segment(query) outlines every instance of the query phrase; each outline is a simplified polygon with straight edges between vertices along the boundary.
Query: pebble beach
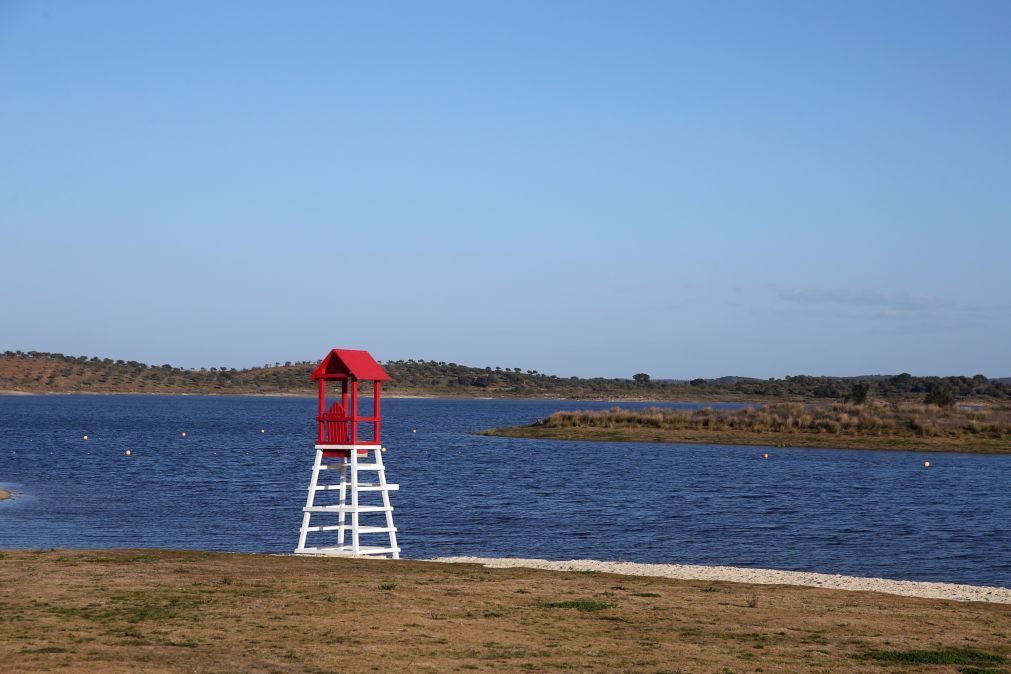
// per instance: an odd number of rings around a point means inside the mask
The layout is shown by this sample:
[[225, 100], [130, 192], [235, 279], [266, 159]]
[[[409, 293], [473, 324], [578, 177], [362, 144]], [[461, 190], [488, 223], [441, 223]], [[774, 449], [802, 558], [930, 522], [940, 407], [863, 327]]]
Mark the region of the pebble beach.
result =
[[1011, 588], [981, 586], [936, 582], [909, 581], [805, 572], [735, 567], [668, 564], [656, 564], [586, 560], [553, 561], [540, 559], [461, 557], [442, 557], [431, 560], [439, 562], [481, 564], [490, 568], [504, 568], [517, 567], [559, 571], [589, 571], [636, 576], [649, 576], [691, 580], [718, 581], [740, 583], [807, 586], [843, 590], [877, 592], [903, 596], [937, 599], [1011, 604]]

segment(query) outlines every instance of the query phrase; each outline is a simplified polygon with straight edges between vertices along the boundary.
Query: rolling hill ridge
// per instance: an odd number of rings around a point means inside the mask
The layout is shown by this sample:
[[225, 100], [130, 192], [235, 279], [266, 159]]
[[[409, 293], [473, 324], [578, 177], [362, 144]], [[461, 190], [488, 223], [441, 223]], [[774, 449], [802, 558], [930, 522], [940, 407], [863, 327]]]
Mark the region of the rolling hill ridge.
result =
[[[920, 398], [939, 386], [950, 392], [956, 399], [1011, 400], [1011, 382], [983, 377], [918, 377], [907, 374], [847, 378], [799, 375], [767, 380], [739, 377], [723, 377], [718, 379], [658, 380], [640, 372], [631, 378], [566, 378], [518, 368], [484, 367], [412, 359], [383, 362], [392, 379], [384, 389], [395, 395], [657, 400], [845, 399], [851, 397], [858, 382], [869, 384], [871, 394], [885, 398]], [[312, 395], [315, 391], [308, 377], [317, 363], [307, 361], [276, 363], [253, 368], [187, 368], [94, 357], [64, 355], [59, 353], [8, 351], [0, 355], [0, 391], [38, 393], [251, 394], [282, 395]]]

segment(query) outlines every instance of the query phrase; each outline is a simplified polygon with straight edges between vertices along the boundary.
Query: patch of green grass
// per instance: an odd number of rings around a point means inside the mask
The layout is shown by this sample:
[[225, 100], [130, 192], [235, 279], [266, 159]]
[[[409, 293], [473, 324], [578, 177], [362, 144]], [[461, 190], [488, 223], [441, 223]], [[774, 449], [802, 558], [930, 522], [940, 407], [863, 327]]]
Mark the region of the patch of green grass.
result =
[[144, 591], [112, 596], [106, 604], [93, 603], [83, 607], [66, 607], [50, 605], [46, 608], [50, 613], [66, 617], [75, 617], [100, 623], [105, 623], [121, 621], [131, 623], [135, 623], [147, 620], [161, 620], [177, 618], [183, 615], [192, 615], [191, 609], [207, 603], [209, 599], [182, 595], [166, 596]]
[[521, 647], [509, 646], [495, 642], [485, 642], [483, 645], [484, 651], [480, 651], [475, 649], [470, 649], [464, 652], [463, 656], [481, 660], [497, 660], [532, 657], [537, 658], [542, 658], [551, 657], [552, 653], [546, 650], [532, 650]]
[[954, 647], [934, 650], [888, 651], [871, 651], [865, 654], [863, 658], [884, 662], [915, 664], [977, 665], [1007, 664], [1007, 659], [1003, 656], [986, 652], [973, 648]]
[[662, 595], [658, 593], [650, 592], [643, 592], [639, 593], [632, 593], [631, 596], [640, 597], [661, 597]]
[[709, 593], [717, 593], [721, 591], [719, 587], [715, 585], [710, 585], [702, 589], [702, 592]]
[[37, 654], [60, 653], [67, 653], [72, 652], [67, 649], [55, 646], [48, 646], [35, 649], [25, 649], [20, 652], [23, 654]]
[[114, 636], [127, 637], [131, 638], [140, 639], [144, 638], [144, 634], [136, 630], [132, 629], [126, 629], [124, 630], [112, 630], [107, 633]]
[[398, 584], [394, 582], [385, 582], [379, 585], [379, 589], [385, 591], [391, 591], [395, 589], [398, 585]]
[[550, 602], [542, 605], [546, 608], [574, 608], [583, 611], [598, 611], [610, 608], [615, 604], [602, 602], [594, 600], [566, 600], [568, 601]]
[[118, 564], [141, 563], [149, 563], [161, 561], [161, 558], [155, 555], [144, 554], [120, 557], [85, 557], [81, 561], [92, 563]]

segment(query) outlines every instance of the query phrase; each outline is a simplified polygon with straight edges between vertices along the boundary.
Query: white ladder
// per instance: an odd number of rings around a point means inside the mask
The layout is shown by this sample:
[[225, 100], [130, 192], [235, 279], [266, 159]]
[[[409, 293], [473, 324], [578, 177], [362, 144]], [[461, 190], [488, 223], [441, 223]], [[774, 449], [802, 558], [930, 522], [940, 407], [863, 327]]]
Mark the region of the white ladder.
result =
[[[378, 444], [341, 445], [317, 444], [314, 464], [301, 526], [296, 554], [368, 556], [391, 555], [393, 559], [399, 559], [400, 548], [397, 543], [389, 492], [399, 490], [399, 484], [387, 484], [382, 456], [384, 448]], [[337, 531], [337, 546], [306, 547], [307, 534]], [[312, 514], [337, 513], [338, 523], [334, 525], [309, 526]], [[386, 526], [367, 526], [359, 524], [360, 514], [384, 513]], [[360, 544], [360, 535], [383, 534], [388, 535], [388, 546]], [[338, 491], [338, 503], [315, 505], [316, 493]], [[319, 484], [320, 472], [339, 469], [339, 483]], [[382, 505], [360, 504], [360, 494], [372, 492], [381, 494]], [[330, 463], [323, 463], [324, 451], [345, 450], [349, 456], [338, 458]], [[359, 471], [376, 471], [378, 483], [359, 481]], [[367, 462], [367, 455], [359, 457], [359, 449], [373, 454], [372, 463]], [[348, 514], [352, 515], [350, 525], [345, 522]], [[346, 534], [349, 530], [351, 535], [348, 545]]]

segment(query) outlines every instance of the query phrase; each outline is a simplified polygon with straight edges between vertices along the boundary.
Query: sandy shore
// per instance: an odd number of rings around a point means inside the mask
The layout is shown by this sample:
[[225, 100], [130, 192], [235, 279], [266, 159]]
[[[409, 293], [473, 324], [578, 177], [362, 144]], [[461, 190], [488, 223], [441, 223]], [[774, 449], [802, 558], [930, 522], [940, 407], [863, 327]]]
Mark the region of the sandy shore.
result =
[[0, 501], [2, 501], [10, 498], [12, 494], [8, 491], [1, 489], [0, 490]]
[[716, 566], [701, 566], [670, 564], [652, 564], [587, 560], [553, 561], [537, 559], [488, 558], [472, 557], [446, 557], [429, 560], [448, 563], [477, 563], [492, 568], [520, 567], [560, 571], [591, 571], [640, 576], [652, 576], [691, 580], [702, 580], [757, 584], [796, 585], [846, 590], [878, 592], [904, 596], [962, 601], [976, 601], [1011, 604], [1011, 589], [1003, 588], [932, 582], [908, 581], [803, 572]]

